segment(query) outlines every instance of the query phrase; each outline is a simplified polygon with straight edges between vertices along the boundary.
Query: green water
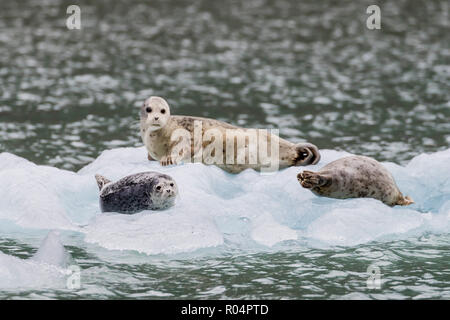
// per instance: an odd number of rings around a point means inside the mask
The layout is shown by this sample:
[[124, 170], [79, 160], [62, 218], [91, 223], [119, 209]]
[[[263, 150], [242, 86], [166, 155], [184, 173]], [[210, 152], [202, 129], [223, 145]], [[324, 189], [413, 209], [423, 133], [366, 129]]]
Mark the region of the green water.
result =
[[[172, 113], [211, 117], [247, 127], [280, 128], [280, 135], [293, 141], [309, 141], [324, 149], [342, 150], [375, 157], [379, 160], [405, 163], [418, 154], [448, 149], [450, 144], [450, 29], [448, 1], [377, 1], [382, 11], [382, 30], [368, 30], [366, 8], [372, 1], [256, 1], [76, 1], [81, 9], [81, 30], [69, 30], [65, 27], [67, 6], [74, 1], [1, 1], [0, 6], [0, 151], [7, 151], [37, 163], [75, 171], [94, 160], [105, 149], [142, 145], [138, 131], [138, 110], [144, 99], [151, 95], [163, 96], [169, 101]], [[450, 298], [450, 240], [448, 234], [416, 238], [333, 249], [295, 248], [291, 251], [256, 253], [234, 251], [212, 256], [181, 258], [143, 257], [141, 262], [126, 264], [105, 260], [83, 247], [67, 246], [84, 273], [83, 288], [77, 291], [47, 289], [0, 291], [0, 297], [103, 298], [403, 298]], [[27, 245], [27, 240], [4, 238], [0, 233], [0, 251], [28, 258], [36, 249]], [[367, 290], [367, 266], [380, 257], [372, 254], [376, 251], [384, 262], [382, 289]]]
[[[384, 243], [374, 243], [349, 248], [337, 247], [332, 250], [311, 249], [307, 248], [281, 252], [245, 253], [235, 252], [231, 254], [183, 259], [177, 258], [143, 257], [139, 263], [116, 263], [108, 261], [114, 257], [103, 260], [79, 248], [67, 247], [82, 268], [82, 288], [77, 290], [61, 289], [41, 289], [1, 290], [0, 298], [20, 299], [53, 298], [126, 299], [135, 298], [168, 299], [180, 298], [189, 299], [411, 299], [450, 299], [449, 276], [450, 239], [448, 235], [440, 236], [426, 235], [416, 239], [406, 240]], [[31, 248], [9, 241], [1, 241], [0, 245], [4, 252], [25, 258], [30, 256]], [[368, 277], [367, 266], [374, 263], [382, 267], [380, 288], [368, 289], [366, 283]]]

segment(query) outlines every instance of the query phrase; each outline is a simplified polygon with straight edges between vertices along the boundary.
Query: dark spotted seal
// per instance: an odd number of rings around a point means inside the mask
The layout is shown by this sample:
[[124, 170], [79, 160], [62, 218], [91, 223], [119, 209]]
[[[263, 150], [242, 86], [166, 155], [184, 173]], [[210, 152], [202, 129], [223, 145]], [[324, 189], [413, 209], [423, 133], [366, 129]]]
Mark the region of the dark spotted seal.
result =
[[[176, 115], [171, 115], [168, 103], [161, 97], [152, 96], [146, 100], [141, 108], [140, 117], [141, 137], [148, 151], [148, 160], [158, 160], [163, 166], [185, 162], [201, 162], [205, 164], [213, 164], [231, 173], [238, 173], [248, 168], [258, 170], [265, 169], [267, 162], [261, 157], [262, 153], [258, 153], [257, 159], [250, 161], [249, 151], [258, 148], [259, 152], [274, 140], [278, 143], [278, 150], [270, 151], [270, 163], [277, 162], [276, 166], [269, 165], [274, 170], [266, 170], [271, 171], [292, 166], [315, 164], [320, 160], [320, 154], [318, 149], [315, 145], [308, 143], [302, 143], [296, 144], [292, 143], [264, 130], [241, 128], [218, 120], [206, 118]], [[188, 138], [182, 142], [173, 138], [174, 134], [181, 132], [186, 132]], [[206, 161], [201, 149], [205, 150], [209, 148], [214, 149]], [[230, 148], [225, 142], [230, 141], [240, 141]], [[195, 142], [196, 132], [201, 136], [199, 144]], [[249, 136], [257, 131], [258, 138], [254, 140]], [[240, 162], [238, 157], [243, 155], [248, 158]], [[216, 139], [217, 135], [221, 137], [220, 141]], [[198, 159], [195, 154], [202, 154]]]
[[404, 197], [398, 188], [391, 174], [378, 162], [371, 158], [363, 156], [349, 156], [332, 162], [322, 168], [319, 172], [303, 171], [296, 176], [302, 187], [309, 189], [317, 195], [322, 196], [340, 199], [367, 197], [377, 199], [390, 206], [401, 205], [408, 205], [414, 203], [412, 199], [408, 196]]
[[102, 212], [116, 212], [126, 214], [132, 214], [144, 210], [156, 210], [168, 208], [173, 205], [178, 192], [176, 183], [170, 176], [154, 172], [144, 172], [128, 176], [121, 179], [116, 182], [112, 182], [106, 178], [98, 174], [95, 176], [100, 192], [100, 206]]

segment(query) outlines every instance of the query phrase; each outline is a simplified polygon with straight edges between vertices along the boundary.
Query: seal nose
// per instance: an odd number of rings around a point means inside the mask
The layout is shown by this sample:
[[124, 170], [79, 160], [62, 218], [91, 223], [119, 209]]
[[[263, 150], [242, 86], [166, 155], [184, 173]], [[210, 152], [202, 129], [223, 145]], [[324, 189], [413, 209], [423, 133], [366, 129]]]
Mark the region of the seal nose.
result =
[[160, 117], [154, 117], [154, 119], [156, 122], [159, 118]]

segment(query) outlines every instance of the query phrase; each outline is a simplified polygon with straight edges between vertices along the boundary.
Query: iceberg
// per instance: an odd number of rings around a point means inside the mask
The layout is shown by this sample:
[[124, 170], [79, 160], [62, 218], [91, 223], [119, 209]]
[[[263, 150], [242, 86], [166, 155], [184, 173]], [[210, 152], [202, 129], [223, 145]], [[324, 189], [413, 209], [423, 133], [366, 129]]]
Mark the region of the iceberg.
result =
[[0, 252], [0, 288], [4, 289], [13, 288], [15, 289], [20, 288], [25, 289], [34, 288], [53, 287], [64, 288], [67, 281], [67, 276], [71, 274], [71, 270], [67, 269], [71, 258], [60, 241], [58, 232], [51, 231], [43, 241], [40, 247], [33, 257], [26, 259], [22, 259], [11, 255], [5, 254]]
[[[450, 149], [430, 154], [420, 154], [404, 166], [388, 162], [382, 163], [393, 175], [403, 194], [412, 196], [416, 204], [406, 207], [389, 207], [374, 199], [351, 199], [341, 200], [318, 197], [300, 186], [296, 178], [297, 173], [305, 169], [315, 171], [332, 161], [350, 154], [332, 150], [322, 150], [322, 160], [318, 164], [305, 167], [292, 167], [265, 176], [249, 169], [237, 175], [229, 174], [216, 167], [196, 163], [176, 166], [162, 167], [155, 161], [148, 161], [145, 147], [134, 148], [119, 148], [105, 151], [94, 161], [77, 172], [73, 172], [35, 164], [9, 153], [0, 153], [0, 218], [2, 223], [22, 227], [24, 231], [34, 229], [44, 230], [53, 229], [79, 233], [83, 242], [109, 250], [128, 250], [150, 255], [187, 253], [205, 249], [220, 252], [229, 249], [258, 249], [282, 250], [293, 245], [352, 246], [373, 241], [384, 241], [421, 235], [428, 232], [437, 233], [448, 233], [450, 229]], [[163, 211], [146, 211], [133, 215], [125, 215], [114, 213], [101, 213], [98, 201], [98, 189], [93, 175], [101, 174], [115, 181], [125, 176], [144, 171], [157, 171], [172, 176], [178, 184], [179, 196], [174, 207]]]

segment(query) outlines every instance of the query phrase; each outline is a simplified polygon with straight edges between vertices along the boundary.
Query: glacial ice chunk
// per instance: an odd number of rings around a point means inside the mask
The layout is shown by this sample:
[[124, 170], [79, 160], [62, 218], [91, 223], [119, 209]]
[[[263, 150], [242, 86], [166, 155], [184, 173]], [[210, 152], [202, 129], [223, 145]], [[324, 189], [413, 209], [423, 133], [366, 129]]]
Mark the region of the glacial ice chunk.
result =
[[23, 259], [0, 252], [0, 288], [3, 289], [13, 288], [17, 289], [40, 288], [51, 287], [63, 288], [66, 284], [66, 279], [69, 273], [65, 266], [71, 257], [64, 248], [59, 239], [59, 235], [55, 232], [50, 232], [44, 240], [41, 246], [33, 257], [29, 259]]
[[43, 241], [40, 247], [31, 259], [38, 262], [45, 263], [65, 268], [70, 260], [70, 256], [66, 250], [61, 242], [59, 233], [56, 231], [50, 231], [46, 237]]
[[[430, 154], [418, 155], [405, 166], [387, 162], [382, 163], [393, 175], [402, 193], [412, 197], [416, 203], [407, 207], [389, 207], [374, 199], [348, 199], [342, 200], [318, 197], [298, 184], [296, 176], [302, 170], [316, 171], [332, 161], [350, 155], [345, 152], [330, 150], [321, 150], [322, 160], [316, 165], [304, 167], [291, 167], [269, 175], [262, 175], [250, 169], [236, 175], [229, 174], [216, 167], [197, 164], [163, 167], [156, 161], [148, 161], [145, 147], [135, 148], [119, 148], [105, 151], [94, 161], [76, 173], [46, 166], [38, 166], [24, 159], [8, 153], [0, 153], [0, 219], [21, 227], [39, 229], [69, 230], [79, 233], [84, 241], [109, 250], [127, 250], [150, 254], [172, 254], [195, 251], [200, 249], [219, 250], [238, 247], [242, 250], [249, 248], [274, 247], [281, 251], [284, 243], [313, 244], [351, 246], [376, 240], [381, 241], [392, 239], [405, 238], [427, 232], [444, 233], [450, 231], [450, 149]], [[179, 192], [175, 207], [162, 211], [146, 211], [133, 215], [125, 215], [114, 213], [101, 213], [98, 201], [99, 194], [94, 175], [101, 174], [114, 181], [131, 174], [144, 171], [156, 171], [170, 175], [177, 181]]]

